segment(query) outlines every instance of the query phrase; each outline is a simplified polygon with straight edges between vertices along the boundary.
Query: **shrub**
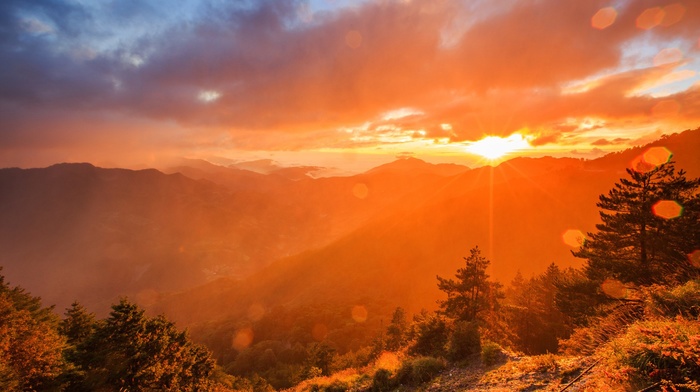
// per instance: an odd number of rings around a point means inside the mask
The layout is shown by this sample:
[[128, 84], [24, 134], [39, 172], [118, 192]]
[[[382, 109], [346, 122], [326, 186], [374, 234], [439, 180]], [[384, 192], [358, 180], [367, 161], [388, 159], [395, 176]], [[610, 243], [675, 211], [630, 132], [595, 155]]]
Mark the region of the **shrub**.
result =
[[334, 380], [333, 382], [322, 389], [325, 392], [342, 392], [347, 391], [350, 387], [350, 385], [346, 382], [339, 380]]
[[555, 370], [558, 366], [555, 355], [550, 353], [551, 354], [547, 354], [539, 355], [532, 357], [533, 363], [533, 371], [538, 372], [545, 372], [551, 370]]
[[446, 368], [446, 364], [444, 360], [432, 357], [418, 357], [413, 362], [413, 369], [412, 374], [414, 382], [419, 383], [423, 383], [429, 381]]
[[502, 357], [502, 351], [501, 347], [497, 344], [488, 340], [481, 348], [481, 358], [483, 365], [490, 366], [498, 362]]
[[415, 321], [412, 327], [413, 329], [412, 334], [414, 339], [409, 349], [409, 353], [416, 355], [435, 356], [445, 356], [445, 347], [448, 340], [449, 329], [446, 320], [441, 316], [434, 314], [422, 314], [417, 317], [414, 317]]
[[442, 359], [431, 357], [417, 357], [419, 358], [409, 359], [403, 362], [396, 375], [395, 378], [396, 383], [400, 385], [412, 385], [421, 384], [429, 381], [446, 368], [446, 362]]
[[394, 378], [395, 384], [402, 385], [409, 385], [413, 383], [412, 377], [413, 367], [412, 365], [414, 360], [409, 358], [403, 361], [398, 369]]
[[475, 322], [459, 321], [455, 323], [453, 331], [449, 338], [447, 354], [451, 360], [461, 360], [466, 358], [471, 355], [479, 353], [481, 349], [480, 335], [477, 323]]
[[378, 369], [375, 373], [372, 380], [371, 391], [374, 392], [385, 392], [393, 390], [393, 384], [391, 378], [391, 372], [386, 369]]
[[686, 384], [693, 380], [700, 380], [700, 323], [696, 320], [687, 320], [679, 317], [675, 320], [649, 321], [636, 323], [630, 327], [626, 334], [617, 339], [611, 344], [617, 363], [619, 373], [626, 373], [618, 376], [622, 378], [632, 379], [639, 377], [653, 381], [665, 380], [677, 384]]
[[644, 308], [641, 303], [632, 301], [613, 304], [602, 310], [603, 315], [590, 321], [590, 326], [576, 329], [568, 339], [559, 342], [561, 352], [571, 355], [590, 355], [594, 353], [597, 348], [624, 333], [628, 326], [641, 319], [644, 315]]
[[668, 289], [662, 286], [657, 286], [650, 289], [649, 296], [650, 296], [648, 305], [650, 313], [659, 316], [674, 317], [679, 315], [688, 318], [697, 318], [700, 314], [700, 281], [689, 281], [683, 285]]

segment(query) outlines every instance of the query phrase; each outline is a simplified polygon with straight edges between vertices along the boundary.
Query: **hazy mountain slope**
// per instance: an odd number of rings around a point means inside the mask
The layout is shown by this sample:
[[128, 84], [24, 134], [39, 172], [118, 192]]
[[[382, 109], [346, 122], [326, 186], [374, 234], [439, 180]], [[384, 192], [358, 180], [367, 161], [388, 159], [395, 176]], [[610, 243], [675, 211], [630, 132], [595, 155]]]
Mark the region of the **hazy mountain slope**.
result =
[[[319, 299], [353, 301], [361, 295], [375, 295], [417, 307], [432, 305], [436, 296], [434, 274], [451, 275], [469, 249], [477, 244], [492, 261], [491, 275], [507, 282], [519, 268], [525, 275], [540, 271], [551, 261], [567, 265], [575, 261], [560, 236], [566, 229], [592, 230], [597, 220], [596, 196], [608, 190], [624, 173], [624, 168], [645, 149], [639, 148], [589, 161], [547, 158], [510, 160], [494, 168], [469, 169], [456, 165], [432, 165], [416, 159], [403, 159], [352, 177], [290, 179], [277, 174], [265, 175], [235, 168], [216, 166], [204, 161], [185, 161], [176, 169], [193, 178], [150, 170], [99, 169], [87, 164], [58, 165], [43, 169], [0, 169], [0, 261], [9, 280], [25, 286], [61, 308], [76, 298], [97, 310], [103, 309], [119, 295], [129, 294], [147, 304], [153, 302], [161, 291], [182, 291], [220, 276], [234, 277], [235, 284], [217, 282], [216, 299], [206, 285], [191, 296], [213, 304], [211, 314], [222, 314], [221, 307], [229, 309], [234, 300], [263, 302], [267, 305], [304, 302]], [[654, 143], [671, 149], [679, 165], [693, 175], [700, 173], [700, 130], [671, 136]], [[277, 259], [283, 259], [248, 280], [238, 281]], [[192, 300], [192, 307], [180, 307], [185, 314], [198, 306]], [[178, 296], [163, 301], [161, 308], [173, 310], [167, 303]]]
[[[246, 268], [239, 250], [222, 244], [224, 238], [215, 233], [244, 233], [245, 224], [234, 218], [234, 212], [223, 207], [229, 195], [228, 190], [209, 184], [195, 182], [181, 175], [166, 176], [154, 170], [133, 171], [116, 169], [99, 169], [87, 164], [63, 164], [44, 169], [0, 169], [0, 214], [3, 218], [0, 227], [0, 264], [4, 266], [8, 278], [40, 294], [50, 303], [58, 303], [60, 307], [77, 298], [93, 305], [113, 300], [115, 296], [147, 289], [179, 288], [205, 282], [207, 278], [205, 270], [223, 262], [233, 269]], [[227, 222], [241, 223], [239, 228]]]
[[[43, 169], [0, 169], [0, 262], [10, 280], [24, 285], [60, 308], [77, 299], [96, 310], [104, 310], [120, 295], [135, 295], [146, 304], [160, 291], [188, 289], [218, 276], [244, 277], [277, 259], [324, 246], [363, 225], [372, 217], [392, 209], [397, 199], [421, 199], [422, 190], [444, 180], [441, 176], [427, 172], [412, 182], [401, 176], [378, 173], [353, 177], [292, 180], [277, 174], [265, 175], [238, 169], [218, 166], [202, 161], [188, 161], [177, 169], [193, 179], [177, 174], [166, 175], [155, 170], [100, 169], [88, 164], [62, 164]], [[434, 166], [423, 162], [428, 169]]]
[[[280, 261], [242, 282], [216, 284], [214, 293], [206, 288], [163, 299], [157, 308], [184, 321], [190, 321], [188, 303], [197, 308], [198, 318], [215, 318], [246, 311], [252, 303], [269, 307], [282, 304], [290, 305], [314, 302], [345, 303], [371, 298], [384, 299], [413, 310], [423, 307], [433, 307], [438, 296], [435, 275], [451, 276], [463, 263], [462, 258], [472, 246], [479, 245], [485, 255], [492, 260], [491, 276], [508, 283], [518, 269], [527, 275], [541, 272], [552, 261], [564, 266], [580, 264], [570, 253], [571, 247], [562, 242], [562, 234], [567, 230], [592, 231], [598, 221], [597, 196], [606, 192], [624, 175], [624, 167], [645, 149], [633, 149], [623, 153], [590, 162], [572, 159], [518, 159], [506, 162], [495, 168], [486, 167], [464, 172], [422, 192], [422, 198], [399, 203], [387, 214], [328, 246]], [[664, 144], [672, 147], [680, 168], [698, 172], [693, 147], [699, 145], [700, 131], [669, 137]], [[201, 304], [212, 305], [205, 309]]]

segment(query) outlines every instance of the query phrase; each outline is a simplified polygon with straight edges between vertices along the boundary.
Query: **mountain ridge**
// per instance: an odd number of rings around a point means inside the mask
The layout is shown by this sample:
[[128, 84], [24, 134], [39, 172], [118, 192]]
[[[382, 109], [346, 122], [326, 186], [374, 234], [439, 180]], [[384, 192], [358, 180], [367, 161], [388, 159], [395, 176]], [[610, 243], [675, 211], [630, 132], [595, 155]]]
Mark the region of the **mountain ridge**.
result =
[[[98, 311], [120, 295], [131, 295], [147, 304], [166, 303], [167, 299], [223, 276], [242, 288], [247, 276], [267, 273], [281, 291], [285, 274], [265, 272], [286, 264], [306, 264], [307, 277], [297, 271], [288, 273], [308, 282], [307, 287], [283, 287], [301, 303], [319, 293], [328, 298], [335, 285], [331, 283], [316, 293], [314, 281], [344, 274], [377, 290], [383, 286], [362, 276], [363, 269], [388, 277], [393, 271], [383, 260], [390, 259], [413, 287], [397, 285], [377, 294], [397, 298], [407, 291], [411, 298], [429, 298], [421, 306], [434, 301], [434, 273], [448, 274], [458, 266], [466, 249], [478, 243], [493, 260], [492, 275], [506, 282], [517, 268], [530, 275], [551, 262], [574, 263], [567, 248], [558, 240], [564, 230], [592, 231], [597, 219], [596, 198], [620, 178], [633, 158], [650, 146], [666, 146], [689, 175], [700, 173], [700, 159], [694, 151], [700, 143], [700, 129], [669, 136], [648, 145], [589, 161], [570, 158], [518, 158], [493, 167], [468, 168], [457, 165], [434, 165], [415, 158], [402, 159], [353, 176], [292, 179], [211, 164], [205, 161], [183, 161], [170, 171], [97, 168], [89, 163], [59, 164], [37, 169], [0, 168], [0, 245], [5, 251], [0, 260], [10, 280], [23, 284], [59, 307], [78, 299]], [[559, 243], [550, 250], [537, 251], [535, 244], [543, 240]], [[328, 266], [334, 258], [342, 260], [335, 271]], [[362, 261], [352, 270], [353, 256]], [[522, 253], [530, 255], [530, 260], [522, 260]]]

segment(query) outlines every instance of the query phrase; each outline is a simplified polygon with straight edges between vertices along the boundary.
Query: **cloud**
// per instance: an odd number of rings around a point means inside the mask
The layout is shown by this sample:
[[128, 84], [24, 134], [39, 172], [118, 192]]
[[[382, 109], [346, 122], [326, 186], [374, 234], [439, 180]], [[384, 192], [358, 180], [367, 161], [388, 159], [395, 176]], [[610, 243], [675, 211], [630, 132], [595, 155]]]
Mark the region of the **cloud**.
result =
[[[448, 139], [456, 143], [478, 139], [487, 134], [507, 136], [515, 132], [530, 132], [533, 146], [572, 144], [582, 132], [585, 119], [597, 119], [609, 127], [649, 129], [652, 122], [675, 127], [700, 121], [700, 96], [697, 85], [679, 88], [660, 99], [643, 92], [646, 87], [691, 80], [700, 70], [697, 38], [700, 34], [700, 2], [678, 1], [685, 11], [676, 20], [642, 31], [635, 21], [648, 7], [668, 5], [660, 0], [616, 2], [616, 19], [604, 29], [591, 27], [591, 17], [610, 2], [585, 0], [464, 1], [367, 1], [354, 6], [313, 13], [308, 2], [292, 0], [264, 0], [235, 4], [185, 1], [179, 12], [158, 2], [111, 2], [93, 6], [71, 1], [31, 2], [8, 0], [0, 4], [0, 113], [0, 138], [11, 148], [37, 143], [58, 145], [78, 134], [119, 143], [119, 129], [142, 121], [150, 125], [129, 133], [193, 149], [224, 145], [240, 149], [296, 150], [394, 144], [412, 140]], [[683, 53], [682, 61], [654, 67], [649, 47], [673, 46]], [[590, 140], [601, 145], [610, 137]]]

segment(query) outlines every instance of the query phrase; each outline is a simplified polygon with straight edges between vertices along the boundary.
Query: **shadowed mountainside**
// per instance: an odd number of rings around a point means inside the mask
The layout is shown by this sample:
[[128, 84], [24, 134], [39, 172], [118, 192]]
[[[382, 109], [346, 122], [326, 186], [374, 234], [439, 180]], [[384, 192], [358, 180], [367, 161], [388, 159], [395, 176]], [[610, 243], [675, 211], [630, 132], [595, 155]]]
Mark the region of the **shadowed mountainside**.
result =
[[[381, 172], [355, 177], [293, 180], [278, 174], [264, 175], [244, 170], [217, 166], [201, 161], [189, 161], [189, 165], [176, 168], [179, 173], [167, 175], [152, 169], [139, 171], [97, 168], [89, 164], [61, 164], [42, 169], [0, 169], [0, 261], [9, 280], [18, 282], [39, 294], [49, 303], [64, 307], [76, 299], [101, 312], [120, 295], [129, 295], [148, 305], [160, 291], [179, 291], [202, 284], [220, 276], [242, 278], [278, 259], [323, 246], [361, 226], [370, 218], [382, 214], [399, 200], [419, 199], [424, 190], [444, 180], [443, 176], [427, 171], [416, 181], [406, 181], [406, 177]], [[434, 166], [421, 162], [427, 169]]]

